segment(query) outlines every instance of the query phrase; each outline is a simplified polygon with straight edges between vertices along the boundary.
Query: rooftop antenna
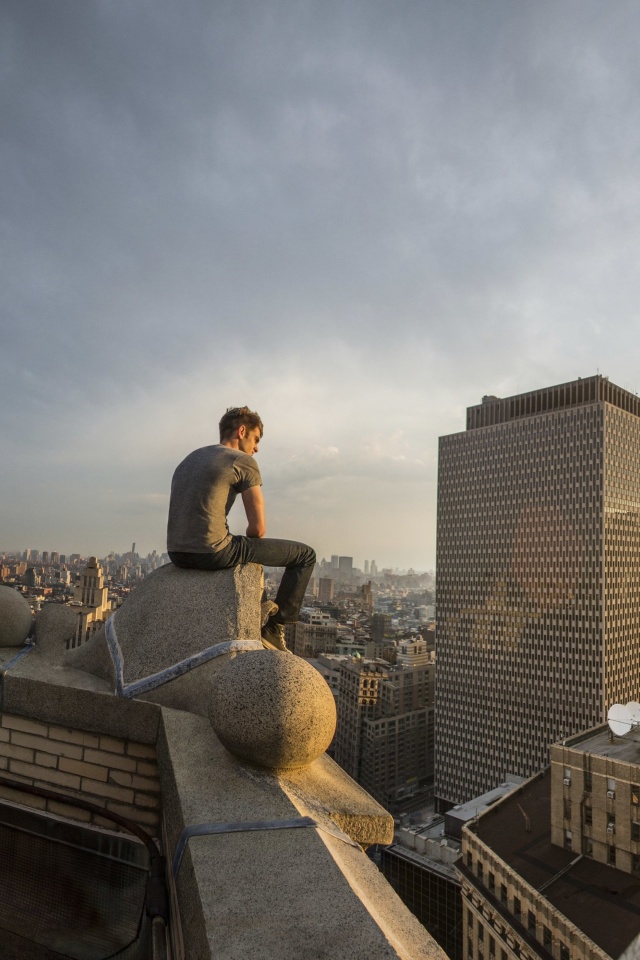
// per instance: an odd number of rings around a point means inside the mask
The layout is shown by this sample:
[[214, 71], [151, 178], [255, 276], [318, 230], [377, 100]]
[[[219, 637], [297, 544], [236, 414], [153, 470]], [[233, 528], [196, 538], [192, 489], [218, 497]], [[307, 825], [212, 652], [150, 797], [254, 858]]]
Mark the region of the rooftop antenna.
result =
[[640, 704], [635, 701], [632, 701], [626, 705], [620, 704], [615, 704], [611, 706], [608, 712], [607, 719], [611, 734], [615, 737], [624, 737], [633, 731], [640, 727]]
[[640, 703], [635, 701], [631, 701], [626, 704], [626, 706], [635, 724], [640, 724]]

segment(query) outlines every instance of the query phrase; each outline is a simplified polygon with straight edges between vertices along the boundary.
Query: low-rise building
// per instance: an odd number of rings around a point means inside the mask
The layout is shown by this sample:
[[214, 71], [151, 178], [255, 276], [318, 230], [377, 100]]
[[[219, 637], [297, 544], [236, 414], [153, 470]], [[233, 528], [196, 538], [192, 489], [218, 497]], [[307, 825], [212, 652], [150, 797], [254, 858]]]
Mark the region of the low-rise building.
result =
[[616, 868], [636, 877], [640, 876], [640, 735], [632, 731], [624, 737], [615, 737], [605, 724], [555, 745], [551, 749], [551, 839], [554, 844]]
[[[462, 830], [462, 857], [457, 865], [462, 881], [463, 919], [463, 947], [465, 960], [607, 960], [618, 958], [640, 932], [640, 885], [624, 870], [607, 864], [574, 848], [573, 837], [582, 833], [575, 823], [570, 838], [556, 832], [562, 843], [552, 842], [552, 810], [564, 809], [564, 779], [571, 779], [571, 786], [578, 790], [578, 768], [565, 761], [576, 758], [558, 752], [572, 749], [567, 745], [551, 749], [560, 770], [548, 768], [490, 807]], [[577, 772], [565, 778], [564, 766]]]

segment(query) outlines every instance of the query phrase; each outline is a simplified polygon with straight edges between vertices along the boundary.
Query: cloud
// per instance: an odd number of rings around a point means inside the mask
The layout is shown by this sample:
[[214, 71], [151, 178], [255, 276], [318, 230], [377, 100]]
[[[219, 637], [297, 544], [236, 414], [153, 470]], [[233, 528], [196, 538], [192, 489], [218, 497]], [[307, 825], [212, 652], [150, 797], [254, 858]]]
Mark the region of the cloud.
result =
[[634, 359], [638, 336], [640, 214], [637, 32], [640, 14], [631, 0], [605, 7], [595, 0], [523, 4], [401, 0], [395, 5], [327, 2], [200, 3], [57, 4], [7, 0], [0, 13], [2, 164], [0, 375], [3, 384], [0, 516], [6, 546], [38, 540], [99, 553], [116, 540], [162, 547], [164, 496], [175, 464], [192, 448], [215, 440], [217, 419], [228, 404], [248, 402], [262, 413], [267, 429], [260, 454], [273, 529], [314, 540], [325, 553], [368, 551], [382, 563], [433, 565], [437, 436], [463, 429], [465, 408], [487, 392], [506, 395], [600, 371], [633, 390], [639, 388]]

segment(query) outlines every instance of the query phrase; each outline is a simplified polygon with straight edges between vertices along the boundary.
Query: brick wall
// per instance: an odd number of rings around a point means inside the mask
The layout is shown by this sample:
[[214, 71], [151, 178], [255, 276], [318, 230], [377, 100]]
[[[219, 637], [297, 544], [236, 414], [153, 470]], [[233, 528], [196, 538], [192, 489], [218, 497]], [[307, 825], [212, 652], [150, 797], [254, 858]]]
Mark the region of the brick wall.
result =
[[[160, 817], [160, 789], [155, 747], [148, 745], [41, 722], [4, 713], [0, 718], [0, 774], [9, 778], [82, 798], [132, 820], [157, 835]], [[0, 784], [0, 797], [74, 819], [114, 829], [112, 822], [70, 805], [29, 795]]]

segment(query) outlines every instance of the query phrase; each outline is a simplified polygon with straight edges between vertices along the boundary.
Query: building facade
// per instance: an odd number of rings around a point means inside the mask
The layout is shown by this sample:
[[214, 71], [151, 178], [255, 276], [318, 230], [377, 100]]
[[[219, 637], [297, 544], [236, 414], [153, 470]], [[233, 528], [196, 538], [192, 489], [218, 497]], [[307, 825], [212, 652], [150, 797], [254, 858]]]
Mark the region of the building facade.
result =
[[334, 596], [334, 582], [333, 578], [327, 577], [320, 577], [318, 583], [318, 600], [323, 603], [328, 603], [332, 601]]
[[67, 645], [70, 649], [79, 646], [91, 637], [111, 615], [112, 605], [108, 598], [108, 589], [105, 585], [102, 567], [95, 557], [91, 557], [86, 565], [74, 590], [74, 598], [70, 606], [78, 612], [78, 622], [74, 637]]
[[395, 843], [381, 850], [381, 872], [405, 904], [444, 949], [450, 960], [463, 960], [461, 889], [460, 881], [451, 862], [429, 858], [399, 843]]
[[606, 725], [554, 745], [551, 750], [552, 803], [551, 808], [551, 834], [553, 843], [601, 863], [607, 864], [635, 877], [640, 877], [640, 734], [633, 731], [626, 737], [614, 737]]
[[549, 744], [602, 722], [611, 703], [637, 697], [640, 667], [640, 399], [597, 376], [505, 399], [485, 397], [480, 405], [467, 409], [467, 431], [440, 438], [439, 460], [437, 563], [437, 611], [436, 792], [442, 809], [490, 789], [512, 773], [527, 777], [549, 764]]
[[385, 661], [350, 658], [341, 664], [337, 701], [337, 724], [334, 745], [334, 758], [349, 774], [388, 809], [393, 810], [411, 798], [422, 795], [431, 795], [433, 788], [434, 724], [433, 719], [435, 663], [426, 655], [426, 642], [420, 640], [405, 644], [404, 664], [393, 666]]
[[294, 654], [304, 658], [314, 658], [323, 653], [335, 653], [337, 648], [337, 622], [327, 614], [314, 608], [305, 608], [301, 612], [299, 621], [285, 624], [285, 637], [287, 646]]

